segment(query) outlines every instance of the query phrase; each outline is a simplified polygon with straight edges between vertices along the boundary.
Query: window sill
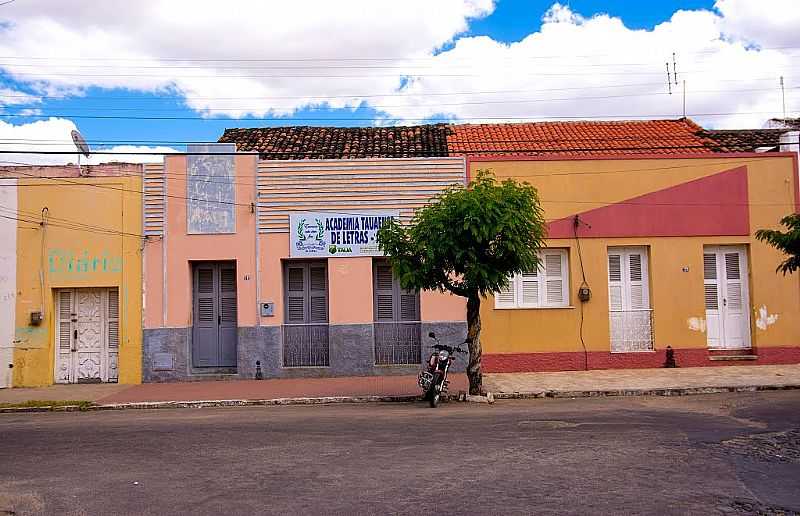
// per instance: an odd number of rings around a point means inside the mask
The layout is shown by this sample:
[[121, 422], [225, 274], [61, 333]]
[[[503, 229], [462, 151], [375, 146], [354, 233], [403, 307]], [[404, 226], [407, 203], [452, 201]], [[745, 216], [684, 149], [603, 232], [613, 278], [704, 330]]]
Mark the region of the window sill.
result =
[[573, 305], [566, 305], [564, 306], [555, 306], [533, 307], [494, 307], [495, 310], [555, 310], [576, 309], [577, 307]]
[[654, 349], [650, 350], [646, 350], [624, 351], [610, 351], [610, 353], [614, 355], [631, 354], [657, 353], [658, 350]]

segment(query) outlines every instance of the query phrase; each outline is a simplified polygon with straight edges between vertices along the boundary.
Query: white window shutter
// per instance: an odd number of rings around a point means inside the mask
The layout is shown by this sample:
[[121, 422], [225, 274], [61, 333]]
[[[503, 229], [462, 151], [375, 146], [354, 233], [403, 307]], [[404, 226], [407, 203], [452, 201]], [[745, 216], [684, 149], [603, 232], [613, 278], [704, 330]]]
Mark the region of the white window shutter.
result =
[[520, 281], [521, 285], [520, 292], [520, 305], [525, 306], [540, 306], [540, 299], [539, 276], [538, 271], [533, 271], [531, 272], [525, 272], [520, 275]]
[[634, 310], [649, 309], [649, 299], [647, 285], [647, 281], [646, 260], [642, 253], [637, 251], [631, 251], [626, 254], [626, 258], [628, 274], [629, 305], [629, 309]]
[[515, 276], [509, 277], [509, 282], [506, 288], [502, 289], [495, 294], [495, 308], [514, 308], [517, 304], [516, 294], [517, 288], [516, 289], [517, 279]]
[[609, 303], [611, 311], [623, 311], [623, 289], [622, 258], [622, 254], [609, 254], [608, 258], [609, 264]]
[[551, 253], [549, 252], [544, 255], [546, 291], [546, 304], [549, 306], [557, 306], [565, 304], [564, 289], [565, 284], [564, 275], [564, 268], [562, 262], [562, 252]]
[[734, 253], [725, 253], [725, 268], [726, 278], [727, 304], [728, 308], [732, 310], [742, 310], [742, 286], [739, 253]]
[[704, 253], [704, 282], [705, 304], [706, 310], [719, 310], [719, 291], [717, 275], [716, 253]]

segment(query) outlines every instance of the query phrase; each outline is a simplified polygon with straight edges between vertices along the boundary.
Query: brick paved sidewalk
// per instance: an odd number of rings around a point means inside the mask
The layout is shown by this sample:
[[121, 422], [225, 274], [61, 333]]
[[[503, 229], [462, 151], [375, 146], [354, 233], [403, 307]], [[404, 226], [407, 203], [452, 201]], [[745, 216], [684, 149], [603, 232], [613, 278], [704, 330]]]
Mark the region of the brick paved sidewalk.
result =
[[[128, 386], [112, 384], [57, 385], [39, 388], [24, 388], [0, 390], [0, 403], [18, 403], [30, 400], [64, 400], [91, 401], [101, 404], [172, 401], [249, 400], [262, 400], [288, 398], [299, 398], [385, 396], [415, 396], [421, 394], [416, 376], [382, 376], [368, 377], [285, 379], [212, 381], [176, 383], [154, 383]], [[450, 392], [456, 394], [461, 390], [467, 390], [468, 383], [465, 374], [450, 375]]]
[[742, 387], [800, 386], [800, 365], [766, 365], [756, 366], [695, 367], [695, 368], [603, 370], [533, 373], [511, 373], [486, 375], [485, 387], [489, 392], [506, 393], [571, 392], [628, 390], [636, 391]]
[[[0, 403], [18, 403], [30, 400], [64, 400], [87, 401], [105, 404], [148, 402], [174, 402], [229, 400], [261, 400], [298, 398], [389, 396], [405, 397], [420, 395], [415, 376], [368, 377], [245, 380], [145, 384], [132, 386], [112, 384], [60, 385], [38, 388], [0, 389]], [[485, 389], [493, 393], [514, 394], [604, 392], [612, 395], [617, 391], [648, 391], [714, 388], [779, 387], [792, 386], [800, 388], [800, 365], [782, 365], [778, 366], [741, 366], [665, 369], [603, 370], [535, 373], [486, 374], [484, 381]], [[467, 381], [464, 374], [451, 375], [451, 394], [467, 389]]]

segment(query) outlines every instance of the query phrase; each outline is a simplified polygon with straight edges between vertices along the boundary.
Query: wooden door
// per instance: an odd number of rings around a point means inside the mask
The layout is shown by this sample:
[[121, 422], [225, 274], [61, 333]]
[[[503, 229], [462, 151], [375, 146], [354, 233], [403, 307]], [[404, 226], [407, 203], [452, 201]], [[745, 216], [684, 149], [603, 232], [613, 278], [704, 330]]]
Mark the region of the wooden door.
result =
[[235, 367], [237, 363], [237, 303], [236, 270], [234, 263], [226, 262], [213, 263], [209, 262], [194, 265], [194, 308], [192, 354], [192, 363], [194, 367]]

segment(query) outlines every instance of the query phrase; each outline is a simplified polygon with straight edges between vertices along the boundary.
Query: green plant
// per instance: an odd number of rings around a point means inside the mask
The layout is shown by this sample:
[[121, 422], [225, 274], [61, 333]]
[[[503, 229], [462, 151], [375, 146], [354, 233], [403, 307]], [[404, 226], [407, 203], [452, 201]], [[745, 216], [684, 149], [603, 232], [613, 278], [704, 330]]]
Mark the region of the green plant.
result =
[[379, 247], [386, 255], [403, 288], [447, 291], [467, 299], [467, 320], [470, 357], [467, 371], [472, 395], [480, 393], [482, 378], [481, 366], [480, 315], [481, 299], [506, 287], [511, 275], [539, 268], [538, 252], [544, 243], [546, 224], [536, 189], [529, 184], [508, 180], [498, 182], [490, 171], [481, 170], [467, 187], [453, 187], [434, 198], [431, 204], [418, 211], [409, 225], [402, 225], [392, 220], [382, 226], [378, 233]]
[[789, 257], [778, 266], [775, 272], [781, 272], [785, 275], [794, 272], [800, 268], [800, 214], [796, 213], [785, 217], [779, 222], [789, 230], [785, 232], [777, 230], [766, 230], [764, 229], [756, 231], [755, 235], [758, 240], [768, 243], [777, 249], [782, 251]]

